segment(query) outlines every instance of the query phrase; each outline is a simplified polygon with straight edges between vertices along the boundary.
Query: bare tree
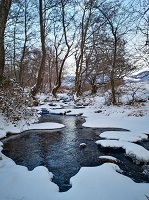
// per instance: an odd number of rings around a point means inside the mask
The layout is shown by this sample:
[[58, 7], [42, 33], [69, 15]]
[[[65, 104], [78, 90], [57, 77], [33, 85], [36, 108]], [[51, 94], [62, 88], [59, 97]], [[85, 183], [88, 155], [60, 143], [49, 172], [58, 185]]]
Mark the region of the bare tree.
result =
[[4, 70], [5, 64], [5, 56], [4, 41], [5, 28], [6, 28], [7, 19], [9, 12], [11, 6], [12, 0], [1, 0], [0, 3], [0, 83], [2, 82]]
[[148, 60], [149, 54], [149, 1], [147, 0], [142, 1], [140, 0], [135, 0], [135, 5], [137, 5], [136, 7], [136, 11], [138, 14], [138, 20], [136, 20], [137, 29], [137, 33], [135, 39], [133, 43], [135, 55], [134, 58], [135, 65], [137, 65], [139, 70], [141, 68], [144, 66], [144, 67], [148, 67], [149, 65], [149, 58]]
[[[121, 45], [124, 37], [127, 34], [131, 31], [134, 23], [133, 14], [133, 7], [132, 9], [130, 5], [129, 7], [123, 5], [121, 1], [120, 3], [116, 1], [112, 2], [114, 1], [103, 4], [102, 7], [99, 7], [99, 10], [103, 17], [105, 18], [109, 32], [109, 35], [111, 39], [110, 45], [111, 43], [111, 49], [108, 50], [108, 55], [107, 59], [109, 60], [109, 71], [109, 75], [111, 87], [112, 104], [116, 104], [116, 93], [115, 82], [117, 78], [117, 73], [118, 71], [122, 71], [122, 67], [130, 71], [135, 68], [131, 67], [124, 62], [119, 61], [119, 56], [122, 51]], [[108, 35], [107, 31], [106, 34]]]
[[84, 63], [84, 53], [87, 40], [88, 34], [90, 28], [92, 16], [94, 1], [92, 0], [88, 2], [84, 1], [81, 3], [80, 4], [80, 8], [82, 12], [82, 16], [80, 16], [81, 22], [79, 26], [80, 29], [79, 34], [80, 36], [77, 44], [76, 47], [75, 59], [76, 63], [75, 86], [76, 96], [82, 95], [81, 94], [82, 82], [82, 78], [83, 74], [85, 71], [83, 67]]
[[46, 83], [48, 84], [47, 89], [48, 91], [49, 89], [51, 93], [54, 86], [56, 83], [56, 76], [57, 78], [56, 74], [55, 61], [55, 55], [54, 50], [50, 47], [48, 47], [47, 50], [47, 71], [46, 75], [47, 75]]
[[91, 86], [91, 94], [95, 94], [97, 91], [97, 85], [100, 83], [104, 83], [105, 76], [107, 67], [105, 61], [106, 60], [105, 56], [105, 52], [104, 48], [105, 44], [105, 34], [102, 33], [102, 26], [101, 28], [99, 23], [101, 23], [101, 26], [105, 25], [104, 24], [103, 22], [99, 22], [98, 25], [96, 22], [95, 25], [93, 28], [92, 36], [90, 37], [88, 46], [85, 49], [85, 69], [86, 67], [85, 74], [85, 79]]
[[55, 10], [59, 12], [59, 14], [57, 17], [55, 16], [53, 24], [54, 43], [55, 55], [56, 83], [52, 91], [52, 94], [56, 97], [57, 92], [61, 85], [62, 79], [62, 75], [65, 64], [67, 59], [71, 54], [71, 52], [74, 40], [75, 33], [71, 30], [71, 23], [73, 22], [74, 16], [73, 9], [71, 14], [66, 12], [66, 10], [71, 8], [71, 2], [63, 0], [60, 0], [59, 5], [58, 7], [57, 4]]
[[28, 68], [30, 74], [30, 69], [32, 69], [32, 66], [29, 70], [28, 66], [30, 65], [28, 60], [30, 52], [32, 56], [32, 50], [35, 49], [35, 45], [36, 43], [36, 48], [39, 48], [40, 40], [40, 36], [39, 31], [35, 31], [35, 27], [37, 27], [37, 22], [39, 18], [36, 17], [39, 16], [39, 15], [36, 8], [33, 4], [33, 0], [26, 0], [20, 1], [16, 0], [18, 1], [13, 1], [13, 3], [10, 10], [8, 18], [7, 25], [5, 32], [5, 59], [6, 63], [5, 68], [4, 75], [8, 76], [9, 73], [9, 77], [14, 79], [20, 83], [20, 85], [24, 87], [28, 79], [28, 77], [26, 77], [27, 71]]
[[25, 3], [24, 8], [24, 41], [22, 53], [19, 65], [19, 81], [22, 86], [23, 84], [23, 61], [25, 57], [26, 49], [26, 45], [28, 37], [27, 34], [27, 0], [25, 0], [24, 5]]
[[41, 0], [39, 0], [39, 12], [40, 16], [39, 14], [40, 18], [40, 34], [42, 49], [42, 56], [39, 70], [38, 75], [37, 82], [35, 86], [33, 88], [31, 92], [32, 95], [34, 96], [42, 89], [45, 70], [46, 54], [45, 39], [45, 24], [43, 10], [43, 1]]

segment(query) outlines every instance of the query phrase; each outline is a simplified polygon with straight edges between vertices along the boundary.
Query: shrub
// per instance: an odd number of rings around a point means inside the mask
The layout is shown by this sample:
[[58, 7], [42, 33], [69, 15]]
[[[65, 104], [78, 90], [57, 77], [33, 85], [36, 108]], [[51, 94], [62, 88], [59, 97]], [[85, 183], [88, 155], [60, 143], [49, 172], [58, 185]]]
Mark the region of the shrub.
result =
[[5, 118], [9, 119], [11, 122], [15, 122], [20, 120], [21, 119], [28, 119], [35, 114], [34, 113], [31, 109], [28, 109], [28, 107], [32, 105], [32, 99], [29, 95], [28, 92], [25, 92], [22, 87], [20, 87], [18, 83], [11, 79], [5, 78], [0, 86], [0, 110], [3, 114]]

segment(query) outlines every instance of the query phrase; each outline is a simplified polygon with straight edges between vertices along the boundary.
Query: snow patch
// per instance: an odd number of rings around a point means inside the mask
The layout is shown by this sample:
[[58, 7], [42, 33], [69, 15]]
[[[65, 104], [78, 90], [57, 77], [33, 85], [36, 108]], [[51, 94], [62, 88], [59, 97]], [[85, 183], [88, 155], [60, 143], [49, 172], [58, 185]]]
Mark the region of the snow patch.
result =
[[115, 163], [119, 163], [121, 161], [116, 158], [112, 156], [99, 156], [99, 161], [106, 161], [104, 162], [109, 161]]
[[78, 199], [87, 200], [92, 200], [90, 199], [97, 200], [101, 199], [104, 200], [127, 200], [125, 199], [134, 200], [136, 199], [141, 200], [146, 200], [146, 199], [145, 195], [149, 195], [149, 184], [139, 184], [134, 182], [129, 178], [118, 173], [116, 172], [121, 172], [120, 168], [115, 164], [110, 163], [106, 163], [102, 165], [97, 167], [85, 167], [81, 168], [78, 174], [71, 178], [71, 180], [72, 188], [68, 191], [62, 194], [61, 196], [66, 200], [74, 200]]
[[53, 129], [57, 129], [62, 128], [65, 126], [62, 124], [50, 122], [46, 122], [44, 123], [38, 123], [32, 124], [26, 128], [22, 129], [25, 130], [38, 130]]
[[5, 137], [6, 135], [6, 131], [0, 129], [0, 139]]
[[147, 150], [143, 147], [139, 145], [132, 143], [123, 141], [111, 140], [99, 140], [95, 142], [98, 145], [100, 145], [105, 148], [105, 147], [118, 148], [123, 148], [125, 151], [127, 156], [131, 157], [136, 164], [140, 164], [140, 162], [148, 163], [149, 161], [149, 151]]
[[142, 133], [132, 132], [126, 131], [128, 132], [124, 132], [118, 131], [120, 132], [112, 131], [106, 131], [108, 132], [104, 132], [100, 134], [100, 136], [101, 138], [112, 139], [123, 141], [134, 142], [142, 141], [143, 140], [147, 140], [148, 138], [148, 136], [147, 135]]

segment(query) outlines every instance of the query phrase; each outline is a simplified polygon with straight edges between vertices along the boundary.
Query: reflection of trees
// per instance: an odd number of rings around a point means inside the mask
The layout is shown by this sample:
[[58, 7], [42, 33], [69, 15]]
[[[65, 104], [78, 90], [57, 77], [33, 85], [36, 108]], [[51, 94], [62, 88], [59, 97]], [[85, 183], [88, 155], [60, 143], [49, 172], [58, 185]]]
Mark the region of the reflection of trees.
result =
[[[60, 144], [62, 140], [62, 135], [61, 131], [45, 131], [47, 132], [43, 132], [39, 134], [38, 133], [39, 141], [39, 145], [40, 153], [42, 160], [43, 163], [45, 163], [44, 166], [48, 166], [49, 165], [48, 162], [49, 164], [49, 159], [53, 157], [54, 152], [56, 154], [57, 154], [57, 150], [56, 152], [55, 149], [59, 149]], [[52, 154], [52, 157], [51, 156]]]

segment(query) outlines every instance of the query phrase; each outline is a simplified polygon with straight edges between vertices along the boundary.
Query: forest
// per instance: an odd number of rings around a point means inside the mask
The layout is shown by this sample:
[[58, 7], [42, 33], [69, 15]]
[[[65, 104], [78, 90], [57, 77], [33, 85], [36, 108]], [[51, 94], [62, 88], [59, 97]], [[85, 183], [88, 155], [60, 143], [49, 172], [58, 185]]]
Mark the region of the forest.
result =
[[107, 200], [149, 200], [149, 64], [149, 0], [0, 0], [0, 200]]
[[[148, 53], [149, 38], [148, 34], [149, 24], [149, 4], [148, 0], [105, 0], [53, 0], [0, 0], [0, 93], [1, 91], [0, 102], [2, 112], [9, 116], [13, 109], [18, 109], [18, 112], [23, 112], [21, 108], [23, 104], [27, 106], [31, 103], [31, 99], [35, 100], [36, 94], [40, 92], [49, 93], [56, 97], [58, 92], [68, 91], [67, 93], [75, 94], [77, 97], [82, 96], [85, 91], [90, 91], [90, 95], [96, 94], [99, 88], [104, 88], [103, 93], [108, 90], [110, 94], [109, 103], [115, 105], [118, 103], [117, 96], [119, 93], [117, 89], [119, 85], [124, 85], [124, 77], [131, 74], [136, 71], [148, 66]], [[71, 86], [63, 85], [64, 78], [71, 76], [73, 80]]]

